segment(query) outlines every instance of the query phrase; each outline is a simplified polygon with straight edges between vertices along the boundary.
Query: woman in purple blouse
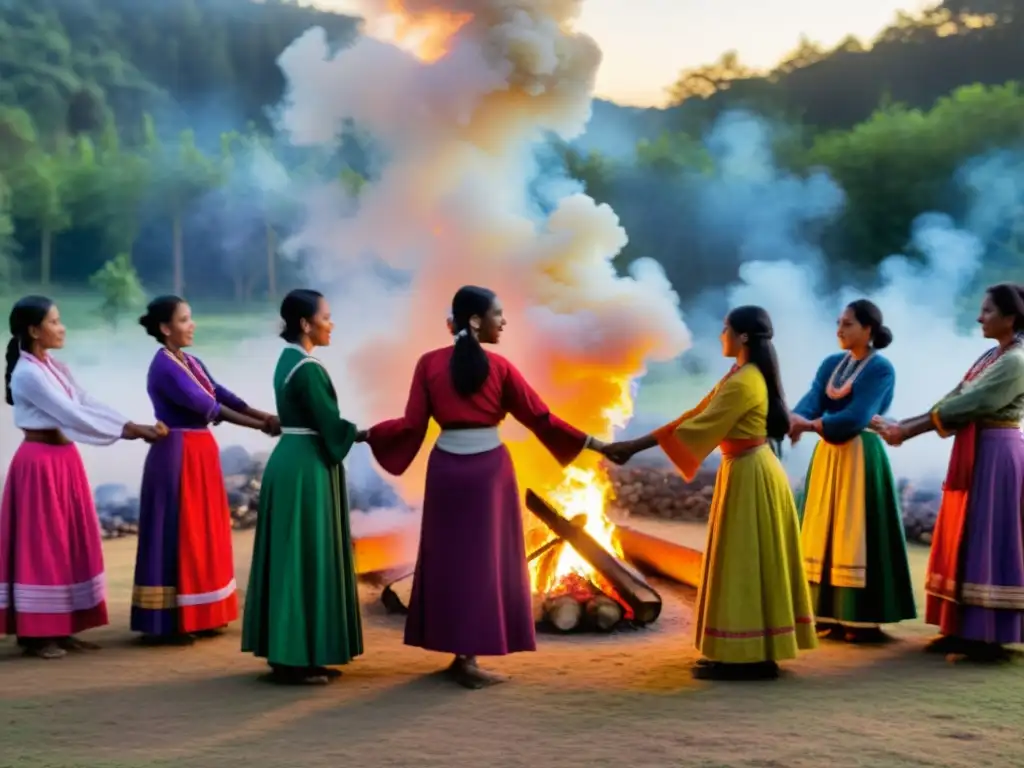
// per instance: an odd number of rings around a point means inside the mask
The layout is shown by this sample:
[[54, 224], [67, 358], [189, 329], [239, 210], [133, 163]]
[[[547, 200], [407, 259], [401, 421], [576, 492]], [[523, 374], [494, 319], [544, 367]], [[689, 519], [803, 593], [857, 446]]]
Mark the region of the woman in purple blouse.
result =
[[224, 421], [274, 435], [280, 432], [278, 417], [254, 408], [213, 379], [203, 363], [183, 350], [192, 344], [195, 327], [189, 305], [178, 296], [161, 296], [150, 303], [140, 323], [161, 345], [148, 370], [147, 389], [158, 419], [168, 426], [171, 435], [151, 448], [146, 460], [141, 490], [138, 546], [130, 626], [151, 642], [191, 642], [196, 636], [213, 635], [238, 617], [238, 603], [233, 564], [230, 517], [217, 444], [208, 425]]

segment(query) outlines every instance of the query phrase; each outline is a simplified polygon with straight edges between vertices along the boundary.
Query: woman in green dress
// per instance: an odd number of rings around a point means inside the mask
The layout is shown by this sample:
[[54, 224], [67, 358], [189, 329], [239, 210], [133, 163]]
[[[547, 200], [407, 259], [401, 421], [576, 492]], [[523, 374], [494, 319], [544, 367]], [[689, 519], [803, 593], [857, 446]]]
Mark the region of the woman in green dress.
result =
[[328, 346], [333, 328], [329, 305], [319, 292], [297, 289], [286, 296], [280, 309], [285, 328], [281, 335], [288, 345], [279, 358], [273, 379], [282, 437], [269, 459], [262, 483], [252, 564], [245, 604], [242, 649], [268, 661], [271, 668], [270, 681], [286, 684], [324, 684], [342, 673], [330, 667], [344, 665], [364, 652], [343, 461], [360, 435], [354, 425], [340, 417], [335, 391], [325, 367], [310, 353], [315, 347]]

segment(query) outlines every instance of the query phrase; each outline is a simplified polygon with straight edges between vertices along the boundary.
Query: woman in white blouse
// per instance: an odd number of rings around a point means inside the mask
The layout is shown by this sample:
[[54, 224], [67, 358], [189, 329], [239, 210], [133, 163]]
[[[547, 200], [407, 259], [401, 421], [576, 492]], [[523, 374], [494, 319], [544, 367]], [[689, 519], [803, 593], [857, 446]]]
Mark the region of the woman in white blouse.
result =
[[10, 464], [0, 506], [0, 634], [15, 634], [27, 653], [45, 659], [61, 658], [69, 650], [85, 650], [97, 647], [74, 637], [77, 633], [108, 623], [100, 530], [89, 483], [75, 443], [106, 446], [120, 439], [156, 441], [167, 434], [164, 425], [139, 426], [90, 396], [75, 381], [66, 366], [53, 359], [48, 352], [63, 348], [66, 333], [56, 306], [48, 297], [28, 296], [15, 303], [10, 315], [11, 339], [6, 350], [5, 399], [13, 407], [14, 423], [26, 436]]

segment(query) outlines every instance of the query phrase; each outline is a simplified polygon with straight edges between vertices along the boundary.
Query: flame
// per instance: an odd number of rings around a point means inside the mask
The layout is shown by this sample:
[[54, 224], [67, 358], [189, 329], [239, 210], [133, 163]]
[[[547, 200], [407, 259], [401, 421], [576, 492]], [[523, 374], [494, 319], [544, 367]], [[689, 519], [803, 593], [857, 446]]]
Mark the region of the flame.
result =
[[472, 14], [448, 12], [440, 9], [428, 10], [414, 14], [407, 9], [403, 0], [388, 0], [387, 6], [392, 24], [391, 35], [395, 42], [412, 53], [424, 63], [432, 63], [442, 58], [449, 52], [453, 38], [463, 26], [473, 19]]
[[[545, 495], [565, 517], [571, 519], [579, 515], [586, 515], [585, 531], [604, 549], [621, 557], [622, 553], [617, 543], [614, 524], [607, 515], [606, 504], [613, 498], [612, 486], [605, 469], [598, 461], [591, 467], [571, 466], [566, 469], [559, 484]], [[531, 586], [535, 594], [549, 595], [567, 591], [579, 591], [581, 579], [592, 583], [602, 591], [614, 597], [609, 585], [599, 583], [601, 579], [590, 564], [571, 546], [567, 545], [560, 548], [556, 565], [547, 572], [546, 578], [541, 576], [538, 560], [531, 564]], [[602, 416], [608, 427], [601, 439], [610, 439], [612, 429], [626, 424], [633, 413], [632, 387], [630, 381], [618, 381], [619, 395], [617, 400], [602, 410]]]

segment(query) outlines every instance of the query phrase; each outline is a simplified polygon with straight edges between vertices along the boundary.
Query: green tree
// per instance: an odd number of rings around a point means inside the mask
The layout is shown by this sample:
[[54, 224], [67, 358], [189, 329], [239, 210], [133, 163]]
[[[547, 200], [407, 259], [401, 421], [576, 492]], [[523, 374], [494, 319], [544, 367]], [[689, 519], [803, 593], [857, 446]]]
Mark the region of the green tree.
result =
[[68, 173], [70, 158], [66, 152], [51, 154], [44, 152], [37, 146], [31, 149], [11, 171], [9, 176], [13, 195], [13, 213], [16, 219], [21, 220], [32, 226], [39, 237], [39, 274], [41, 285], [48, 286], [51, 281], [53, 245], [54, 237], [72, 224], [66, 204]]
[[102, 182], [99, 198], [94, 204], [94, 212], [105, 234], [105, 244], [109, 252], [131, 254], [139, 231], [141, 212], [140, 208], [152, 181], [152, 170], [148, 153], [122, 148], [115, 124], [109, 123], [100, 138], [97, 159]]
[[274, 301], [278, 296], [279, 232], [288, 226], [297, 214], [298, 206], [293, 193], [292, 179], [274, 155], [271, 142], [253, 131], [247, 134], [232, 133], [222, 136], [222, 175], [225, 204], [229, 211], [229, 219], [238, 222], [238, 228], [259, 230], [264, 246], [261, 258], [250, 257], [247, 243], [239, 245], [243, 253], [228, 255], [233, 265], [236, 297], [245, 302], [250, 298], [256, 281], [266, 278], [268, 300]]
[[582, 152], [567, 146], [560, 149], [566, 170], [570, 177], [582, 182], [585, 192], [598, 203], [607, 202], [610, 198], [614, 175], [614, 169], [611, 162], [600, 153], [595, 151]]
[[705, 99], [732, 87], [736, 82], [755, 77], [757, 73], [741, 61], [736, 51], [727, 51], [714, 63], [684, 71], [673, 85], [669, 89], [669, 98], [671, 103], [680, 104], [691, 98]]
[[184, 294], [185, 282], [185, 252], [184, 248], [185, 216], [191, 205], [218, 185], [221, 179], [221, 170], [216, 162], [207, 157], [196, 144], [194, 131], [189, 130], [183, 131], [175, 144], [169, 147], [162, 144], [156, 137], [151, 125], [147, 132], [147, 145], [146, 152], [153, 171], [153, 182], [150, 186], [150, 192], [156, 196], [171, 222], [172, 250], [172, 275], [173, 292], [179, 295]]
[[687, 171], [696, 171], [700, 173], [710, 173], [713, 169], [713, 161], [705, 146], [687, 133], [679, 132], [663, 134], [653, 141], [641, 140], [637, 146], [637, 161], [640, 166], [661, 173], [672, 175]]
[[102, 316], [112, 327], [116, 327], [122, 314], [141, 305], [145, 297], [141, 282], [128, 254], [122, 253], [105, 263], [102, 268], [90, 277], [90, 283], [101, 295], [103, 300], [99, 309]]
[[17, 249], [17, 244], [14, 238], [14, 224], [10, 212], [11, 200], [10, 191], [2, 175], [0, 175], [0, 284], [9, 286], [14, 282], [16, 275], [16, 266], [15, 257]]

